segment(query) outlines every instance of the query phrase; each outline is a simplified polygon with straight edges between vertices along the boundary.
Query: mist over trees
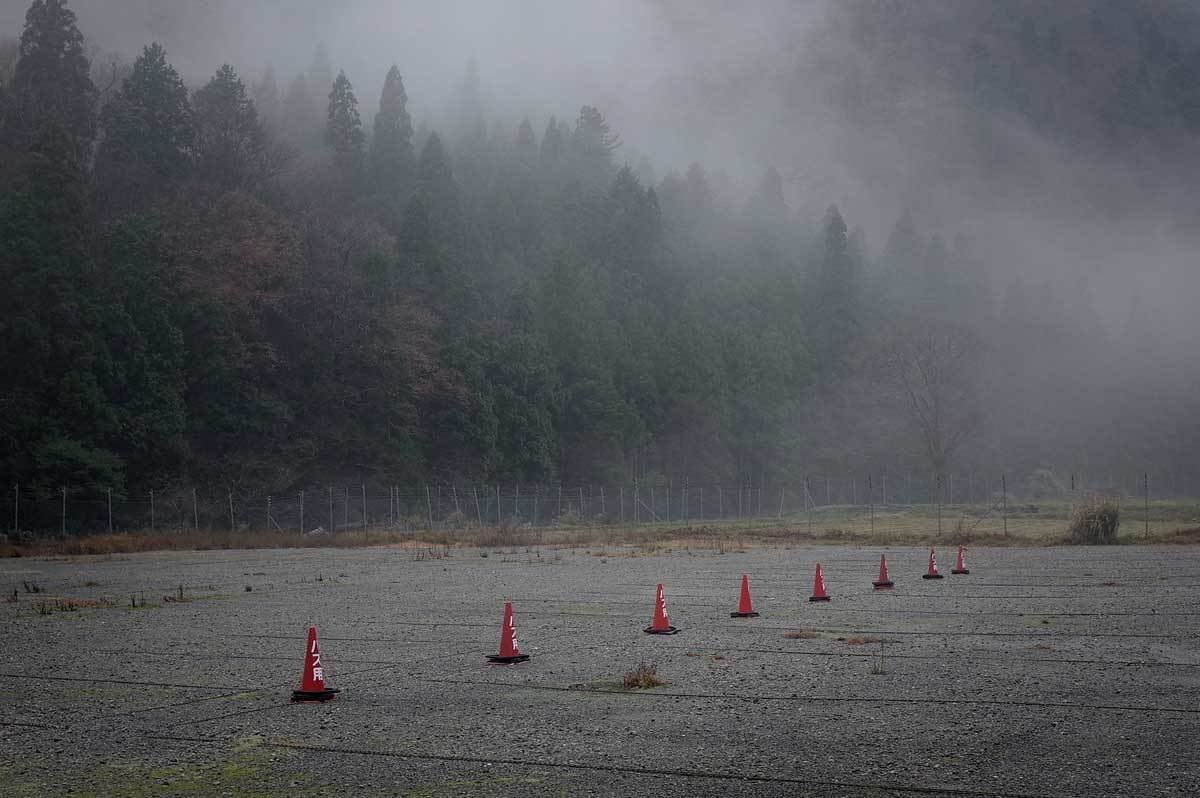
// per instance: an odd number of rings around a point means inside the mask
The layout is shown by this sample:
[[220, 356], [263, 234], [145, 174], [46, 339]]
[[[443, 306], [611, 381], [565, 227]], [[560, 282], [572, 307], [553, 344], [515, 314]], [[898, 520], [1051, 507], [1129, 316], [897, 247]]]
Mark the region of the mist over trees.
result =
[[[0, 43], [0, 269], [6, 290], [0, 297], [0, 474], [38, 491], [68, 484], [125, 491], [172, 484], [231, 484], [270, 491], [335, 480], [617, 481], [665, 476], [696, 481], [798, 479], [807, 473], [855, 474], [882, 469], [933, 482], [961, 470], [1022, 474], [1045, 468], [1094, 473], [1168, 471], [1182, 484], [1200, 478], [1195, 363], [1163, 376], [1149, 308], [1133, 299], [1120, 326], [1102, 321], [1086, 287], [1005, 270], [995, 250], [947, 224], [910, 184], [887, 210], [888, 230], [870, 236], [843, 193], [799, 197], [790, 171], [766, 162], [742, 192], [721, 163], [657, 164], [632, 147], [639, 130], [617, 130], [590, 96], [571, 107], [516, 111], [488, 93], [488, 62], [460, 66], [453, 96], [422, 98], [444, 115], [413, 116], [401, 51], [371, 74], [356, 74], [319, 46], [302, 71], [212, 62], [208, 76], [189, 85], [156, 41], [125, 61], [91, 51], [67, 0], [34, 0], [18, 41]], [[955, 3], [953, 12], [905, 13], [901, 4], [856, 2], [836, 6], [828, 25], [866, 57], [828, 57], [816, 73], [848, 128], [896, 124], [918, 83], [953, 97], [959, 125], [934, 126], [928, 149], [910, 149], [914, 169], [969, 173], [1003, 196], [1031, 166], [1011, 120], [1102, 157], [1134, 138], [1194, 144], [1200, 129], [1200, 38], [1175, 25], [1174, 6], [1145, 3], [1132, 19], [1112, 4], [1089, 2], [1085, 26], [1057, 7], [1012, 11], [1007, 4]]]

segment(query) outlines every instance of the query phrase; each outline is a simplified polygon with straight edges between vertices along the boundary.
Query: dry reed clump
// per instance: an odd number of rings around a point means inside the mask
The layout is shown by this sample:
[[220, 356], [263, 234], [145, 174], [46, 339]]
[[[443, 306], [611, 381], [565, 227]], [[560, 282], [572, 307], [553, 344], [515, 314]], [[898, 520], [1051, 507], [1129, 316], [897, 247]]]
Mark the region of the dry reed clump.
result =
[[642, 662], [637, 665], [635, 669], [625, 674], [623, 681], [624, 689], [649, 689], [670, 684], [668, 682], [657, 677], [656, 664]]
[[1095, 501], [1079, 505], [1072, 514], [1068, 527], [1069, 542], [1076, 545], [1098, 545], [1115, 543], [1120, 524], [1119, 509], [1115, 503], [1106, 501]]

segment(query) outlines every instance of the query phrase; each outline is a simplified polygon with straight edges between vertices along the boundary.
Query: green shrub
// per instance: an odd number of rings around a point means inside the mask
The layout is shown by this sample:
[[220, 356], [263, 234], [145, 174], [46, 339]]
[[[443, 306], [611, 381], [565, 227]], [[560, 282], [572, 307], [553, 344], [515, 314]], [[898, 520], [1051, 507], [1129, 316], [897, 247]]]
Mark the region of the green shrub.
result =
[[1105, 501], [1098, 503], [1086, 504], [1076, 508], [1070, 520], [1068, 530], [1070, 542], [1076, 545], [1090, 545], [1109, 544], [1115, 542], [1119, 528], [1119, 507], [1114, 503]]

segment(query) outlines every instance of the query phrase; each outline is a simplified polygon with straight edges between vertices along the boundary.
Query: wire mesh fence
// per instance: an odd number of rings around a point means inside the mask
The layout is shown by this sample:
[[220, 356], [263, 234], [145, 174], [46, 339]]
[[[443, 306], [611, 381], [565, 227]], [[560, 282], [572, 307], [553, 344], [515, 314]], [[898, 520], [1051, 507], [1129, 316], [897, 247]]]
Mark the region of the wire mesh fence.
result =
[[366, 484], [310, 487], [280, 495], [250, 495], [234, 490], [179, 488], [117, 495], [107, 490], [65, 486], [55, 491], [14, 486], [0, 502], [7, 531], [16, 536], [66, 537], [101, 533], [206, 531], [338, 534], [384, 529], [402, 533], [460, 531], [495, 527], [556, 528], [594, 527], [743, 525], [747, 528], [773, 528], [814, 537], [870, 535], [1004, 537], [1036, 536], [1061, 531], [1077, 505], [1107, 500], [1122, 507], [1122, 532], [1150, 534], [1198, 524], [1199, 502], [1158, 489], [1147, 473], [1107, 485], [1088, 485], [1072, 476], [1070, 489], [1014, 489], [1005, 475], [959, 475], [920, 481], [881, 473], [858, 476], [811, 475], [795, 481], [708, 483], [659, 479], [616, 484], [490, 484], [463, 482], [414, 485]]

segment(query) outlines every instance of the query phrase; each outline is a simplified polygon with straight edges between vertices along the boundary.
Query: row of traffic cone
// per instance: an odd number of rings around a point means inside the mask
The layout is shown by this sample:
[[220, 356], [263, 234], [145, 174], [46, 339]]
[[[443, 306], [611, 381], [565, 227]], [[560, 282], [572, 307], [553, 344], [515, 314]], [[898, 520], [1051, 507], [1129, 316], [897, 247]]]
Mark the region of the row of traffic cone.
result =
[[[292, 692], [292, 702], [319, 703], [335, 699], [340, 690], [326, 687], [315, 627], [309, 627], [301, 688]], [[516, 638], [512, 602], [505, 602], [498, 654], [486, 656], [490, 664], [513, 664], [529, 660], [529, 655], [521, 653]], [[651, 625], [643, 629], [647, 634], [674, 635], [680, 630], [670, 624], [666, 606], [663, 583], [656, 586], [655, 607]], [[756, 617], [760, 614], [753, 610], [747, 574], [742, 574], [738, 608], [729, 617], [740, 618]], [[832, 599], [825, 588], [821, 565], [816, 563], [813, 592], [809, 602], [827, 602]], [[879, 576], [873, 583], [874, 590], [892, 589], [895, 583], [889, 577], [885, 555], [881, 554]], [[944, 576], [937, 569], [935, 552], [932, 547], [929, 553], [928, 568], [922, 579], [940, 579]], [[961, 544], [958, 549], [955, 567], [951, 569], [951, 574], [970, 574], [965, 564], [964, 551]]]

